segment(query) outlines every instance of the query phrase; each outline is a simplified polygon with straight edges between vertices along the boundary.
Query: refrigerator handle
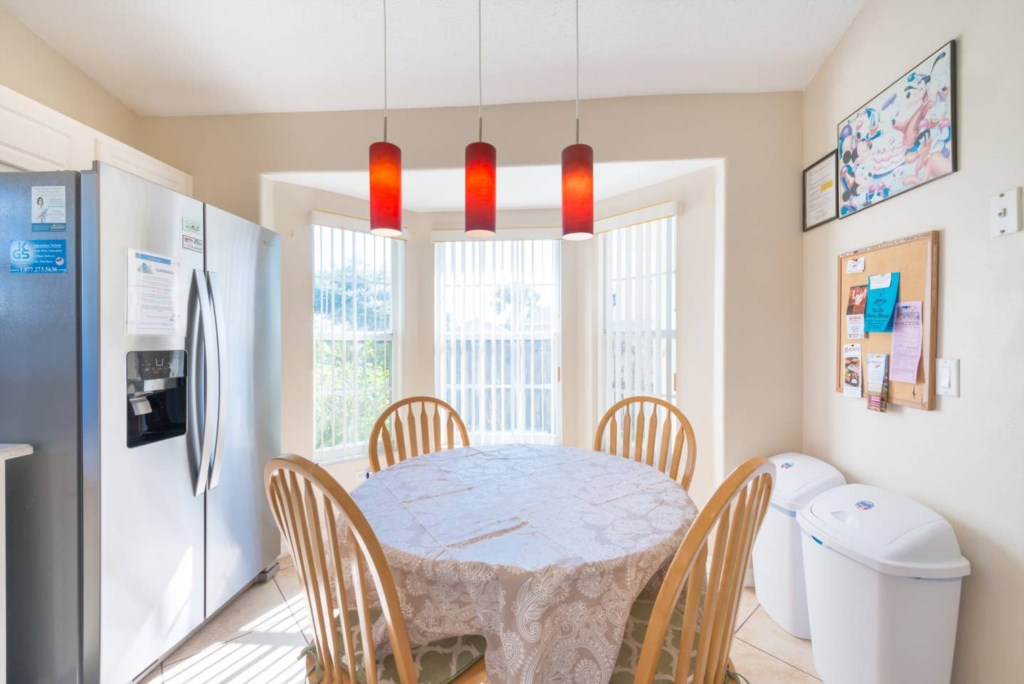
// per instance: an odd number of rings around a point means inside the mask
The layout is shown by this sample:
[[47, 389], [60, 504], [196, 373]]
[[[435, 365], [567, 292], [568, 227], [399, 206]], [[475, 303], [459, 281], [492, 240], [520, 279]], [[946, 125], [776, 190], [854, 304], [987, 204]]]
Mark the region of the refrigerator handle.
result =
[[187, 366], [187, 414], [188, 428], [186, 436], [189, 467], [192, 475], [194, 492], [197, 497], [207, 490], [209, 459], [214, 446], [215, 433], [209, 428], [217, 418], [210, 413], [216, 406], [208, 399], [218, 391], [216, 374], [209, 372], [211, 363], [217, 363], [213, 337], [208, 332], [208, 322], [213, 318], [207, 284], [201, 270], [197, 269], [192, 272], [188, 303], [186, 346]]
[[225, 326], [220, 305], [221, 299], [215, 271], [206, 273], [212, 306], [217, 348], [217, 384], [215, 397], [217, 409], [215, 440], [211, 461], [208, 489], [212, 490], [219, 485], [223, 461], [223, 428], [226, 411], [225, 402], [225, 391], [226, 384], [223, 376], [224, 356], [227, 352], [227, 347], [225, 341]]

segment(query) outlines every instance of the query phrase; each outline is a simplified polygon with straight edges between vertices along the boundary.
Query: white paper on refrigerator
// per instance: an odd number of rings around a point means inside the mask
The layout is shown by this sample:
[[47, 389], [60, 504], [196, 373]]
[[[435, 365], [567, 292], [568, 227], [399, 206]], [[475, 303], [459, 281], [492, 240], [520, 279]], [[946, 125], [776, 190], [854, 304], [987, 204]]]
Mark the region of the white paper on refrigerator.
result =
[[178, 295], [180, 263], [168, 257], [130, 248], [127, 255], [126, 282], [126, 335], [182, 335], [181, 324], [182, 318], [179, 306], [180, 299]]

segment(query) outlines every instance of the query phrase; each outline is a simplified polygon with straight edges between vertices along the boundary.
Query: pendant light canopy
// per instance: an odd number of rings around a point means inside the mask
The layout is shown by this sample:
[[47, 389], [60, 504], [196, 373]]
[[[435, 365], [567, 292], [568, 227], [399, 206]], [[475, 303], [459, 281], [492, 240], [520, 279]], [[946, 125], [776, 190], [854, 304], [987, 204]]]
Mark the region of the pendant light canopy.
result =
[[562, 151], [562, 239], [581, 240], [592, 237], [594, 231], [593, 208], [593, 149], [588, 145], [579, 143], [579, 0], [576, 0], [576, 143], [567, 147]]
[[482, 109], [482, 0], [478, 0], [478, 141], [467, 145], [465, 155], [465, 234], [476, 237], [490, 237], [496, 234], [496, 148], [482, 139], [483, 122]]
[[400, 236], [402, 231], [401, 168], [401, 151], [399, 147], [387, 141], [387, 13], [386, 0], [382, 0], [384, 13], [384, 114], [383, 141], [372, 143], [369, 149], [370, 217], [370, 229], [372, 234], [393, 237]]

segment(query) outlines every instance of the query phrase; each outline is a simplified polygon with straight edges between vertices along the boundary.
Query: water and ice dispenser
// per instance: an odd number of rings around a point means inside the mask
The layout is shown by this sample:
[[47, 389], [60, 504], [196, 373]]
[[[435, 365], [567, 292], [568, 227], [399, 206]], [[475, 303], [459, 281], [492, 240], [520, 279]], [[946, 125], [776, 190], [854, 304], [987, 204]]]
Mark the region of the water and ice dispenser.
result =
[[185, 434], [187, 404], [185, 350], [168, 350], [164, 351], [135, 351], [127, 353], [127, 447], [132, 448]]

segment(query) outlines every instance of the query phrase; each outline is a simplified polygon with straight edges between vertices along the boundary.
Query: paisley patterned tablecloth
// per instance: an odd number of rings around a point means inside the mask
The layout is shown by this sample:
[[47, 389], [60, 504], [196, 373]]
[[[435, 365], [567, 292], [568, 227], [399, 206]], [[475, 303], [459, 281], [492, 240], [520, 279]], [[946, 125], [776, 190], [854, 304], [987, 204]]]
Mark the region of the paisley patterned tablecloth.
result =
[[610, 679], [631, 606], [638, 594], [675, 553], [698, 510], [680, 485], [651, 467], [622, 458], [579, 449], [529, 444], [462, 448], [411, 459], [379, 472], [352, 492], [380, 540], [394, 575], [413, 645], [461, 634], [479, 634], [487, 638], [487, 672], [492, 683], [601, 684]]

